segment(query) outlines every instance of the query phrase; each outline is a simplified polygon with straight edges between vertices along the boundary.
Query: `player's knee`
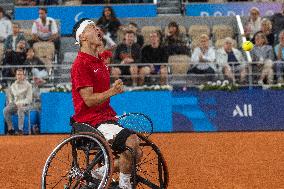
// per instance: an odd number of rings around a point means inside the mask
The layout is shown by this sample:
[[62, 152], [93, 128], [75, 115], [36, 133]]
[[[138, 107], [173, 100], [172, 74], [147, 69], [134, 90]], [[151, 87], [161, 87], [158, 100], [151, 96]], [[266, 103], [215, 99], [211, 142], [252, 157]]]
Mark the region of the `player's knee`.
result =
[[124, 129], [120, 131], [115, 138], [112, 145], [112, 148], [115, 152], [120, 153], [124, 152], [126, 149], [126, 147], [128, 143], [128, 139], [134, 132], [128, 129]]
[[139, 137], [135, 134], [132, 134], [134, 135], [129, 136], [126, 142], [126, 145], [129, 149], [130, 153], [127, 155], [129, 155], [133, 158], [134, 155], [136, 159], [136, 161], [140, 161], [140, 160], [142, 156], [142, 150], [140, 148], [140, 141]]

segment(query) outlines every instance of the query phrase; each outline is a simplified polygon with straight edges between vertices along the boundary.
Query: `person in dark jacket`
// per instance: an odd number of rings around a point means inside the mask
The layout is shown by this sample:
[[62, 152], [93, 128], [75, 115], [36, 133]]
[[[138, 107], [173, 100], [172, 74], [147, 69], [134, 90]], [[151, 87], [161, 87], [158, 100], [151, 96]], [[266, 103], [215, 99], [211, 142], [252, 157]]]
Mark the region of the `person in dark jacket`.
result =
[[120, 21], [116, 18], [115, 13], [112, 8], [113, 7], [108, 6], [104, 8], [102, 15], [99, 19], [96, 24], [97, 25], [102, 28], [105, 34], [110, 33], [110, 37], [115, 41], [117, 36], [117, 32], [121, 25]]
[[166, 63], [167, 61], [166, 49], [161, 45], [161, 35], [159, 31], [153, 31], [150, 35], [150, 45], [147, 45], [142, 48], [141, 55], [141, 62], [149, 64], [150, 65], [144, 65], [140, 67], [139, 72], [139, 79], [140, 85], [144, 85], [144, 80], [146, 84], [153, 84], [154, 81], [156, 84], [157, 77], [149, 77], [150, 74], [156, 76], [154, 75], [159, 75], [160, 81], [159, 83], [162, 85], [165, 85], [167, 80], [168, 71], [167, 70], [167, 66], [163, 65], [160, 64], [162, 63]]
[[[112, 69], [112, 77], [116, 79], [120, 77], [121, 75], [126, 76], [126, 77], [130, 75], [131, 76], [131, 84], [135, 86], [137, 85], [138, 77], [138, 66], [134, 63], [138, 63], [141, 62], [141, 53], [140, 46], [136, 43], [134, 42], [135, 38], [135, 33], [132, 31], [126, 31], [125, 35], [124, 39], [125, 38], [124, 42], [118, 45], [117, 48], [115, 52], [114, 61], [115, 63], [120, 65], [122, 66], [114, 67]], [[124, 79], [126, 82], [130, 81], [129, 79], [125, 78]]]
[[14, 34], [9, 35], [6, 39], [4, 45], [5, 52], [6, 51], [13, 51], [11, 50], [15, 51], [16, 49], [16, 45], [17, 45], [19, 41], [23, 40], [26, 41], [26, 40], [23, 34], [21, 33], [20, 32], [20, 25], [17, 23], [13, 23], [12, 27], [13, 33]]

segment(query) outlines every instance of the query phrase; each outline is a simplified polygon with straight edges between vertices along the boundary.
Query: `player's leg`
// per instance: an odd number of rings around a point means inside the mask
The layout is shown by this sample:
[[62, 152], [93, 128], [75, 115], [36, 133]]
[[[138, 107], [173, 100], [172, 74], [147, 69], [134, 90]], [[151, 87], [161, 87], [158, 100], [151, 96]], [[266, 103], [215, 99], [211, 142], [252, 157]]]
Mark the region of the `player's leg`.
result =
[[130, 181], [132, 172], [133, 170], [133, 161], [134, 157], [136, 161], [134, 162], [138, 163], [140, 160], [142, 156], [142, 152], [139, 145], [140, 142], [138, 137], [136, 136], [138, 135], [133, 134], [128, 137], [125, 143], [125, 144], [129, 149], [125, 150], [120, 156], [119, 161], [119, 168], [120, 172], [119, 187], [124, 189], [131, 189], [132, 187], [132, 185]]
[[[118, 160], [116, 160], [115, 165], [117, 171], [118, 169], [120, 173], [119, 176], [119, 184], [120, 188], [127, 188], [125, 189], [131, 188], [131, 184], [130, 182], [132, 169], [133, 167], [133, 161], [134, 155], [136, 158], [136, 162], [140, 162], [139, 161], [142, 155], [140, 147], [139, 148], [140, 141], [138, 137], [134, 132], [120, 126], [116, 124], [102, 124], [97, 128], [110, 143], [112, 143], [112, 149], [116, 152], [120, 154], [120, 156]], [[100, 174], [99, 173], [100, 170], [96, 170], [96, 173]], [[131, 151], [127, 150], [128, 147]]]

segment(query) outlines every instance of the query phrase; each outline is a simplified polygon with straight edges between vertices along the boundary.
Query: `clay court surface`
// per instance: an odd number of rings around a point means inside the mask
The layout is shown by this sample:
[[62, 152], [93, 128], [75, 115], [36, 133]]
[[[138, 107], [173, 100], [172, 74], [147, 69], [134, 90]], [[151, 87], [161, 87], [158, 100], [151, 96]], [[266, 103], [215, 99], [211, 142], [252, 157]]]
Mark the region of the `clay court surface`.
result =
[[[204, 188], [253, 189], [258, 188], [277, 189], [284, 188], [284, 132], [239, 132], [235, 133], [186, 133], [164, 134], [155, 134], [151, 138], [160, 148], [164, 155], [167, 162], [170, 176], [170, 180], [169, 189], [200, 189]], [[4, 136], [0, 137], [0, 147], [1, 151], [0, 158], [1, 162], [0, 167], [0, 189], [40, 189], [41, 172], [46, 159], [54, 147], [63, 139], [68, 135], [39, 135], [37, 136]]]

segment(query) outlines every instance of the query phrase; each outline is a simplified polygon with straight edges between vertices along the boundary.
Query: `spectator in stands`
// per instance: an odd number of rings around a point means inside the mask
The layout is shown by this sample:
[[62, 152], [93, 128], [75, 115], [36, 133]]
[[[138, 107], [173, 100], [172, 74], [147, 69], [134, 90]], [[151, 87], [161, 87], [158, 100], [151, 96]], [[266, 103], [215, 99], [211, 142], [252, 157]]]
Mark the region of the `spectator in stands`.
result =
[[129, 30], [133, 31], [136, 35], [135, 43], [138, 43], [140, 46], [141, 48], [144, 44], [144, 39], [143, 35], [140, 34], [140, 32], [139, 28], [137, 24], [133, 22], [130, 22], [127, 27], [127, 30]]
[[283, 79], [284, 62], [284, 30], [282, 30], [279, 34], [279, 42], [274, 48], [274, 52], [276, 56], [276, 72], [277, 82], [279, 83], [283, 83], [284, 80]]
[[168, 73], [167, 68], [167, 66], [159, 65], [154, 65], [151, 63], [166, 63], [167, 61], [166, 51], [164, 47], [162, 46], [161, 45], [161, 34], [159, 31], [155, 31], [151, 33], [150, 34], [150, 45], [147, 45], [142, 48], [141, 55], [141, 62], [149, 64], [150, 65], [144, 65], [140, 67], [139, 72], [139, 81], [140, 85], [144, 85], [144, 80], [146, 84], [153, 84], [151, 79], [158, 79], [149, 77], [150, 74], [156, 75], [160, 75], [160, 82], [158, 82], [162, 85], [165, 85], [167, 80]]
[[129, 83], [127, 78], [122, 78], [126, 81], [125, 83], [134, 85], [135, 86], [137, 85], [138, 67], [135, 63], [139, 63], [141, 59], [141, 57], [140, 46], [136, 43], [135, 42], [135, 33], [132, 31], [127, 31], [125, 34], [123, 43], [119, 44], [115, 52], [114, 58], [114, 62], [121, 65], [125, 66], [121, 66], [112, 68], [112, 77], [115, 79], [119, 78], [122, 75], [126, 76], [131, 75], [131, 83]]
[[32, 40], [30, 41], [30, 45], [32, 48], [33, 44], [33, 43], [38, 42], [44, 41], [53, 42], [57, 51], [59, 50], [60, 40], [59, 41], [58, 28], [56, 22], [53, 18], [49, 17], [47, 17], [47, 9], [45, 8], [39, 8], [39, 17], [38, 19], [34, 21], [32, 28]]
[[216, 53], [216, 63], [220, 66], [221, 70], [224, 74], [231, 82], [235, 82], [235, 75], [240, 75], [240, 83], [244, 83], [245, 82], [246, 72], [247, 74], [246, 69], [245, 60], [241, 52], [237, 49], [233, 47], [233, 39], [229, 37], [226, 37], [224, 41], [223, 48], [217, 50]]
[[[33, 48], [29, 48], [26, 54], [26, 60], [24, 63], [24, 65], [32, 66], [34, 67], [27, 67], [26, 70], [28, 73], [28, 75], [32, 75], [34, 81], [37, 85], [38, 86], [46, 82], [45, 81], [44, 79], [48, 76], [48, 73], [45, 67], [43, 66], [45, 65], [39, 58], [35, 56], [34, 50]], [[37, 67], [38, 66], [40, 67]]]
[[[8, 51], [5, 53], [5, 57], [3, 61], [3, 65], [18, 66], [16, 65], [20, 66], [24, 64], [26, 57], [26, 41], [24, 40], [20, 40], [17, 45], [15, 51]], [[7, 68], [3, 69], [2, 75], [5, 77], [15, 77], [16, 66], [11, 68]], [[5, 82], [7, 82], [6, 80]]]
[[281, 30], [282, 31], [284, 27], [284, 3], [282, 4], [282, 8], [281, 12], [277, 13], [276, 13], [271, 17], [272, 27], [272, 31], [274, 34], [275, 39], [278, 44], [278, 39], [281, 39], [277, 36], [279, 36]]
[[255, 36], [259, 33], [264, 33], [267, 39], [268, 43], [268, 45], [269, 45], [273, 46], [274, 44], [274, 34], [272, 32], [272, 26], [271, 21], [265, 18], [263, 20], [262, 18], [261, 25], [261, 30], [257, 32], [256, 32], [251, 41], [254, 43], [255, 43]]
[[188, 55], [189, 53], [189, 51], [186, 46], [186, 39], [184, 35], [180, 33], [179, 27], [177, 23], [175, 22], [170, 22], [168, 25], [168, 32], [165, 37], [164, 46], [166, 47], [167, 51], [167, 55], [185, 54]]
[[245, 35], [248, 39], [252, 39], [252, 38], [256, 32], [261, 30], [261, 18], [259, 9], [255, 7], [252, 7], [250, 10], [250, 14], [248, 22], [245, 25]]
[[190, 69], [189, 68], [188, 74], [204, 74], [208, 75], [208, 80], [214, 80], [215, 77], [216, 67], [214, 63], [215, 59], [215, 49], [211, 46], [209, 46], [209, 37], [207, 34], [203, 34], [200, 36], [199, 43], [199, 47], [196, 47], [193, 52], [191, 59], [194, 64]]
[[8, 36], [12, 34], [12, 23], [5, 15], [4, 9], [1, 6], [0, 9], [0, 42], [3, 43]]
[[16, 51], [16, 45], [17, 45], [19, 41], [23, 40], [26, 41], [26, 40], [23, 34], [21, 33], [20, 32], [20, 25], [17, 23], [13, 23], [13, 34], [9, 35], [6, 39], [4, 44], [4, 48], [6, 52], [9, 51]]
[[117, 32], [121, 25], [120, 21], [116, 18], [114, 10], [109, 6], [106, 7], [105, 6], [102, 15], [102, 17], [100, 17], [96, 24], [97, 25], [101, 27], [106, 35], [110, 34], [110, 37], [114, 40], [116, 40], [117, 36]]
[[12, 84], [8, 90], [8, 103], [4, 110], [3, 109], [4, 117], [8, 127], [8, 134], [12, 135], [15, 134], [15, 130], [13, 125], [12, 122], [12, 114], [17, 113], [18, 115], [18, 127], [19, 129], [18, 134], [21, 135], [23, 134], [24, 118], [25, 112], [27, 112], [30, 108], [32, 101], [32, 86], [25, 78], [25, 73], [23, 69], [17, 69], [16, 74], [16, 81]]
[[253, 62], [257, 62], [256, 66], [254, 66], [255, 70], [257, 74], [261, 73], [259, 79], [258, 78], [258, 83], [259, 85], [263, 85], [264, 81], [264, 79], [266, 79], [268, 84], [272, 84], [273, 82], [273, 63], [274, 57], [273, 50], [271, 45], [268, 45], [268, 41], [264, 33], [260, 32], [255, 36], [255, 45], [252, 51], [251, 52], [252, 60]]

